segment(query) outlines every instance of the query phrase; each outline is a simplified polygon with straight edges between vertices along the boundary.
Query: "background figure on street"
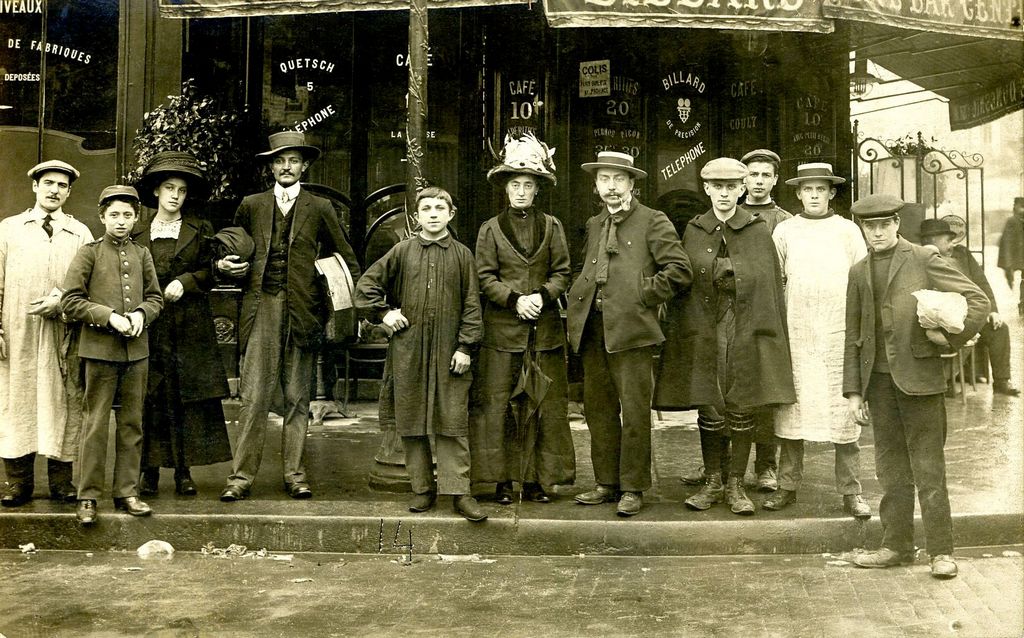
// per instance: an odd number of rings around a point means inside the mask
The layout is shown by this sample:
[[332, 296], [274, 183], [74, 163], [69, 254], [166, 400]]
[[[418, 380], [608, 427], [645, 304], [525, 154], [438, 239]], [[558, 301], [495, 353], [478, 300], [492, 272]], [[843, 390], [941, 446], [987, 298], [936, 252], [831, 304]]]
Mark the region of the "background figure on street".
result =
[[[572, 485], [575, 480], [575, 453], [568, 419], [565, 335], [557, 300], [567, 289], [572, 272], [562, 222], [534, 206], [542, 184], [555, 185], [553, 151], [530, 134], [518, 140], [508, 137], [499, 163], [488, 172], [488, 181], [506, 192], [508, 204], [503, 212], [485, 222], [479, 231], [475, 257], [483, 298], [483, 338], [472, 389], [470, 435], [473, 482], [496, 482], [496, 501], [501, 504], [512, 503], [512, 481], [520, 481], [523, 499], [538, 502], [550, 502], [543, 485]], [[538, 397], [520, 393], [509, 410], [513, 391], [524, 382], [522, 371], [534, 362], [550, 382]]]
[[85, 418], [78, 459], [79, 475], [77, 518], [82, 525], [92, 525], [97, 517], [96, 502], [103, 493], [111, 407], [117, 403], [112, 494], [115, 507], [135, 516], [151, 515], [151, 508], [139, 499], [138, 484], [142, 450], [142, 415], [147, 383], [149, 353], [147, 327], [157, 319], [163, 306], [163, 300], [150, 251], [131, 240], [130, 235], [141, 209], [136, 189], [128, 186], [114, 185], [104, 188], [99, 199], [99, 215], [105, 229], [104, 237], [81, 248], [70, 265], [64, 281], [65, 292], [61, 304], [62, 310], [71, 320], [81, 322], [79, 354], [83, 361], [85, 384]]
[[[887, 195], [870, 195], [854, 203], [850, 211], [861, 225], [871, 254], [850, 268], [847, 293], [843, 389], [852, 416], [863, 425], [870, 417], [874, 433], [876, 474], [883, 491], [879, 512], [883, 531], [881, 549], [855, 556], [853, 563], [860, 567], [883, 568], [914, 562], [913, 534], [915, 486], [923, 520], [932, 576], [950, 579], [958, 574], [953, 554], [952, 525], [945, 473], [944, 446], [946, 437], [945, 378], [940, 353], [961, 347], [977, 333], [988, 313], [988, 302], [983, 292], [933, 249], [917, 246], [898, 236], [902, 199]], [[923, 288], [961, 294], [969, 306], [961, 334], [921, 327], [917, 315], [917, 302], [912, 293]]]
[[[725, 499], [735, 514], [752, 515], [755, 508], [745, 492], [743, 482], [753, 440], [754, 414], [763, 407], [795, 402], [780, 269], [776, 252], [765, 222], [737, 204], [748, 170], [741, 161], [721, 157], [707, 163], [701, 171], [705, 191], [712, 201], [712, 209], [688, 222], [682, 238], [683, 246], [692, 261], [695, 276], [689, 293], [670, 300], [666, 312], [667, 334], [661, 357], [654, 403], [657, 409], [680, 410], [697, 408], [702, 455], [707, 475], [703, 488], [685, 501], [691, 509], [704, 510]], [[727, 487], [722, 486], [721, 457], [731, 435], [732, 452]]]
[[951, 264], [984, 292], [989, 301], [990, 311], [986, 320], [979, 333], [979, 340], [975, 349], [975, 355], [982, 364], [981, 376], [989, 377], [988, 364], [991, 361], [991, 374], [993, 393], [1019, 397], [1020, 392], [1010, 381], [1011, 372], [1010, 359], [1010, 340], [1009, 329], [999, 313], [993, 291], [981, 265], [977, 262], [965, 246], [954, 243], [955, 233], [944, 217], [942, 220], [934, 219], [927, 219], [922, 222], [919, 233], [922, 244], [936, 247], [942, 256], [948, 259]]
[[830, 163], [809, 163], [798, 166], [797, 176], [785, 182], [794, 187], [803, 209], [797, 216], [778, 225], [773, 234], [784, 281], [788, 331], [797, 403], [779, 406], [775, 414], [776, 433], [781, 441], [779, 491], [764, 501], [763, 508], [778, 511], [794, 502], [802, 479], [805, 441], [832, 442], [835, 450], [835, 484], [846, 512], [857, 519], [870, 519], [870, 508], [861, 497], [859, 440], [862, 428], [850, 415], [842, 395], [846, 306], [846, 285], [850, 268], [867, 255], [863, 237], [856, 224], [835, 214], [829, 204], [836, 194], [836, 186], [846, 180], [834, 175]]
[[623, 517], [638, 514], [642, 507], [642, 493], [651, 487], [651, 411], [654, 347], [666, 340], [658, 320], [658, 306], [689, 288], [692, 278], [690, 263], [671, 222], [665, 214], [642, 205], [632, 194], [636, 178], [644, 179], [648, 173], [634, 167], [632, 155], [614, 152], [599, 152], [596, 162], [584, 163], [581, 168], [594, 176], [596, 191], [603, 203], [601, 212], [587, 221], [583, 268], [569, 292], [568, 330], [571, 347], [582, 355], [584, 374], [584, 409], [592, 440], [591, 452], [597, 486], [592, 490], [576, 495], [576, 501], [589, 506], [618, 500], [617, 513]]
[[[1012, 291], [1016, 271], [1024, 271], [1024, 197], [1016, 197], [1014, 201], [1013, 214], [1007, 221], [1000, 239], [997, 266], [1004, 270], [1008, 285]], [[1024, 317], [1024, 279], [1021, 280], [1018, 310], [1019, 315]]]
[[0, 498], [3, 506], [16, 507], [30, 501], [34, 488], [34, 461], [37, 453], [47, 457], [49, 493], [53, 500], [74, 502], [78, 495], [72, 481], [72, 462], [77, 456], [82, 417], [82, 397], [75, 331], [60, 318], [61, 288], [67, 269], [80, 248], [94, 239], [86, 226], [62, 210], [80, 171], [57, 159], [35, 165], [28, 173], [35, 196], [34, 207], [0, 222], [0, 455], [4, 460], [7, 483]]
[[157, 210], [154, 217], [136, 228], [134, 240], [150, 250], [165, 303], [161, 319], [148, 331], [150, 348], [148, 386], [144, 411], [142, 472], [140, 490], [142, 495], [157, 495], [160, 467], [174, 468], [175, 492], [180, 495], [191, 496], [198, 492], [190, 474], [190, 466], [217, 463], [232, 459], [221, 399], [229, 395], [225, 373], [218, 348], [208, 293], [213, 284], [211, 275], [213, 226], [210, 222], [183, 211], [187, 201], [191, 212], [195, 201], [204, 199], [209, 190], [206, 178], [195, 157], [187, 152], [167, 151], [156, 154], [147, 165], [137, 186], [143, 204]]
[[[471, 494], [471, 458], [469, 438], [469, 393], [472, 382], [471, 355], [483, 337], [478, 278], [471, 250], [454, 239], [446, 227], [456, 212], [449, 193], [440, 188], [432, 187], [421, 190], [416, 197], [416, 216], [421, 229], [415, 236], [400, 242], [367, 269], [356, 289], [356, 307], [375, 323], [383, 323], [393, 334], [388, 348], [381, 394], [381, 413], [393, 414], [397, 429], [401, 436], [413, 495], [408, 510], [421, 513], [433, 508], [438, 493], [453, 496], [453, 510], [472, 522], [483, 521], [488, 517]], [[436, 436], [437, 480], [435, 485], [429, 434]]]
[[345, 261], [354, 279], [358, 278], [360, 266], [330, 203], [300, 187], [300, 177], [320, 154], [319, 148], [305, 144], [304, 134], [286, 130], [269, 136], [270, 150], [256, 155], [269, 164], [276, 184], [269, 190], [245, 197], [236, 211], [233, 225], [243, 228], [256, 242], [251, 264], [232, 254], [215, 261], [219, 273], [243, 281], [244, 292], [239, 320], [239, 344], [241, 352], [239, 432], [233, 452], [232, 472], [219, 498], [228, 503], [247, 497], [261, 463], [271, 407], [283, 417], [282, 436], [283, 485], [286, 493], [297, 500], [312, 497], [304, 466], [303, 457], [316, 353], [323, 340], [326, 315], [326, 291], [316, 272], [315, 260], [338, 252]]

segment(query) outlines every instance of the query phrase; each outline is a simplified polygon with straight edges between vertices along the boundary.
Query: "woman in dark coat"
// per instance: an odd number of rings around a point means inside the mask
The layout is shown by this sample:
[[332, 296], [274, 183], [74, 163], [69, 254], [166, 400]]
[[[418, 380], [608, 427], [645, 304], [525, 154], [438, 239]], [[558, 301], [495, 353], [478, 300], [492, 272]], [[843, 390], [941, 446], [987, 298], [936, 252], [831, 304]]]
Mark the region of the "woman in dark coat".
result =
[[185, 202], [203, 198], [208, 191], [207, 181], [195, 157], [188, 153], [170, 151], [156, 154], [147, 166], [137, 186], [142, 203], [157, 210], [153, 219], [139, 228], [134, 240], [150, 249], [165, 301], [164, 312], [149, 330], [150, 348], [148, 386], [144, 415], [141, 493], [151, 495], [158, 493], [159, 467], [173, 467], [176, 494], [189, 496], [198, 492], [190, 474], [190, 466], [210, 464], [230, 460], [231, 454], [221, 400], [228, 395], [228, 387], [217, 343], [208, 294], [213, 283], [210, 271], [213, 229], [210, 222], [181, 211]]
[[[485, 222], [479, 232], [475, 254], [483, 305], [484, 336], [474, 383], [470, 435], [473, 481], [496, 483], [496, 502], [511, 504], [513, 480], [521, 483], [523, 499], [545, 503], [550, 500], [542, 485], [571, 485], [575, 479], [575, 455], [567, 414], [567, 383], [564, 330], [557, 302], [568, 286], [571, 270], [566, 240], [560, 221], [533, 206], [541, 184], [555, 184], [553, 151], [530, 134], [518, 139], [508, 138], [498, 165], [489, 171], [488, 180], [505, 191], [509, 203], [505, 211]], [[551, 381], [543, 397], [513, 396], [526, 358], [528, 364], [532, 359]], [[536, 406], [536, 415], [526, 414]]]
[[[753, 413], [757, 408], [795, 402], [781, 275], [776, 249], [765, 222], [736, 204], [747, 168], [737, 160], [722, 158], [710, 161], [700, 172], [714, 208], [688, 222], [681, 240], [693, 267], [694, 279], [690, 293], [670, 300], [666, 313], [668, 321], [655, 392], [654, 409], [666, 410], [699, 409], [698, 421], [706, 478], [704, 487], [685, 502], [690, 508], [703, 510], [725, 499], [735, 514], [754, 514], [753, 506], [742, 485], [752, 441]], [[731, 442], [732, 450], [728, 487], [722, 485], [721, 459]]]

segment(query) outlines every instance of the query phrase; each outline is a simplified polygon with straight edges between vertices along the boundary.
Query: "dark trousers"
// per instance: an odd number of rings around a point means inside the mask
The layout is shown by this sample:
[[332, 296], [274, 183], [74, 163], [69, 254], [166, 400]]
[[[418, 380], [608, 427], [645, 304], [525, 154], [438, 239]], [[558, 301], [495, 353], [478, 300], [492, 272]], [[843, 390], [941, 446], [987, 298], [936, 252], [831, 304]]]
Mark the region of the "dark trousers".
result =
[[268, 415], [275, 398], [283, 398], [283, 407], [276, 408], [283, 418], [282, 437], [282, 459], [285, 484], [306, 483], [303, 457], [312, 381], [316, 355], [313, 351], [300, 348], [286, 338], [286, 313], [285, 292], [275, 294], [264, 293], [257, 310], [251, 335], [247, 344], [240, 374], [240, 393], [239, 432], [233, 453], [232, 471], [227, 483], [249, 489], [261, 464], [268, 424]]
[[883, 490], [879, 513], [883, 529], [883, 546], [898, 551], [911, 551], [914, 547], [913, 534], [915, 486], [926, 534], [926, 549], [930, 555], [953, 554], [951, 514], [946, 483], [944, 448], [946, 433], [946, 414], [943, 394], [916, 396], [906, 395], [897, 388], [889, 374], [873, 373], [866, 394], [873, 421], [877, 477]]
[[614, 353], [606, 353], [602, 313], [592, 312], [587, 320], [581, 342], [581, 353], [584, 372], [584, 407], [587, 424], [591, 434], [591, 454], [597, 483], [626, 491], [641, 492], [651, 487], [651, 404], [653, 392], [653, 347], [640, 347]]
[[142, 449], [142, 413], [148, 373], [148, 359], [131, 362], [111, 362], [83, 358], [85, 369], [85, 418], [80, 443], [78, 500], [98, 500], [102, 494], [105, 474], [110, 412], [115, 399], [120, 406], [116, 413], [114, 472], [112, 494], [114, 498], [136, 496]]
[[979, 373], [987, 376], [988, 364], [991, 363], [991, 381], [1008, 381], [1011, 375], [1010, 368], [1010, 338], [1008, 326], [1004, 323], [998, 330], [993, 328], [991, 323], [986, 322], [980, 331], [979, 341], [976, 349], [977, 363], [979, 367]]

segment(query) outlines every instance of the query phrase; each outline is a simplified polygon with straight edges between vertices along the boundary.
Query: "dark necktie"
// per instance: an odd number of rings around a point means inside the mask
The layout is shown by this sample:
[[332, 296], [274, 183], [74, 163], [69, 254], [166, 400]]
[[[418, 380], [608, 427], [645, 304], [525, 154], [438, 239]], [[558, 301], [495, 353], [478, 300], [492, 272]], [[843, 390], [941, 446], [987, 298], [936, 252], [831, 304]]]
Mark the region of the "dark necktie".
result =
[[48, 236], [52, 238], [53, 230], [52, 223], [51, 225], [52, 217], [49, 213], [44, 218], [42, 228]]

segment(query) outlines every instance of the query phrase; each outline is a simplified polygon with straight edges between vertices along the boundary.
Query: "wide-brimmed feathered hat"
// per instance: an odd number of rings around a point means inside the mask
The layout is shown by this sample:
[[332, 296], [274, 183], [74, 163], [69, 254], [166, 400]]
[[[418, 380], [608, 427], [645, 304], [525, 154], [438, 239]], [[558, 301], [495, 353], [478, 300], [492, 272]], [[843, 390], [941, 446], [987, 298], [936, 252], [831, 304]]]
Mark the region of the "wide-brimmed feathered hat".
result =
[[517, 139], [510, 135], [506, 135], [503, 150], [494, 157], [499, 163], [487, 172], [487, 178], [493, 185], [501, 187], [511, 177], [517, 174], [531, 175], [549, 180], [552, 185], [558, 183], [554, 174], [555, 166], [552, 159], [555, 152], [555, 148], [550, 148], [531, 133], [526, 133]]
[[141, 177], [135, 185], [142, 204], [151, 208], [158, 208], [158, 197], [153, 193], [165, 180], [171, 177], [180, 177], [186, 181], [188, 189], [187, 202], [191, 203], [197, 200], [204, 200], [209, 196], [210, 188], [207, 178], [195, 156], [188, 152], [180, 151], [164, 151], [153, 156], [145, 168]]

